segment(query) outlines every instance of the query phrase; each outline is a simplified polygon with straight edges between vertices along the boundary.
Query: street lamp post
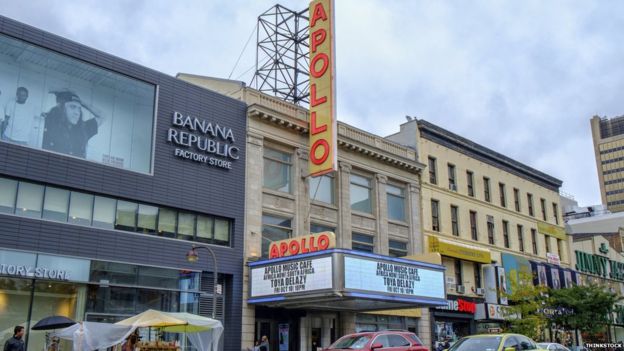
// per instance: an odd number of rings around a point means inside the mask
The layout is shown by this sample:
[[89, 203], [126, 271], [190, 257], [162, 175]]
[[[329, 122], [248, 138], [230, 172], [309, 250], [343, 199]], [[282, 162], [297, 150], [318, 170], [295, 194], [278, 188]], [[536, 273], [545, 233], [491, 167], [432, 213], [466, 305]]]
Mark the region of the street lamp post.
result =
[[218, 272], [216, 255], [210, 247], [206, 246], [199, 246], [193, 245], [186, 255], [187, 260], [190, 262], [197, 262], [199, 258], [197, 251], [199, 249], [205, 249], [211, 254], [213, 261], [213, 281], [212, 314], [212, 318], [216, 320], [216, 310], [217, 288], [217, 278]]

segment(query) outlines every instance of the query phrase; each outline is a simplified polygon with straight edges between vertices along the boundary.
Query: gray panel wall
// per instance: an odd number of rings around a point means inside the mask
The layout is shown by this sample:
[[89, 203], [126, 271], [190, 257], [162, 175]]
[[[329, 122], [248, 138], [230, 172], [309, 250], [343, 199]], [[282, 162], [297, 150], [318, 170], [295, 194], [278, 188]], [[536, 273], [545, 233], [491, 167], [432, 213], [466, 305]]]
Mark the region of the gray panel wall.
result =
[[[38, 45], [128, 76], [159, 86], [153, 175], [146, 175], [59, 155], [0, 142], [0, 174], [78, 190], [231, 218], [234, 223], [231, 248], [213, 246], [219, 262], [219, 272], [232, 275], [232, 294], [227, 306], [224, 338], [225, 350], [240, 351], [244, 199], [246, 108], [244, 103], [192, 85], [152, 70], [0, 16], [0, 33]], [[0, 214], [0, 247], [123, 262], [173, 267], [212, 270], [212, 262], [205, 251], [200, 251], [200, 262], [193, 264], [186, 262], [185, 255], [192, 243], [121, 231], [104, 230]], [[166, 136], [174, 111], [206, 119], [232, 128], [236, 139], [235, 145], [240, 148], [240, 159], [235, 161], [231, 170], [223, 170], [173, 156], [174, 146], [167, 143]]]

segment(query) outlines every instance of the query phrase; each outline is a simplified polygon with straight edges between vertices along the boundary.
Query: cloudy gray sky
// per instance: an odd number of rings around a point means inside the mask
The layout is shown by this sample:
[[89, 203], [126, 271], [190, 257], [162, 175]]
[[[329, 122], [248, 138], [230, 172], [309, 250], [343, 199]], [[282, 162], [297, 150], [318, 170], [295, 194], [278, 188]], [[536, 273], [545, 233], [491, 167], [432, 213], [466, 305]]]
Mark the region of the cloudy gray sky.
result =
[[[624, 114], [624, 46], [621, 42], [624, 29], [624, 1], [542, 1], [336, 0], [338, 119], [380, 135], [387, 135], [397, 131], [406, 114], [423, 118], [563, 180], [563, 190], [574, 195], [580, 204], [598, 204], [600, 199], [589, 121], [593, 115], [614, 117]], [[183, 72], [227, 78], [256, 24], [256, 17], [277, 2], [232, 0], [162, 1], [36, 0], [26, 1], [0, 0], [0, 14], [172, 75]], [[255, 39], [251, 40], [232, 76], [249, 83], [252, 72], [243, 74], [255, 64]], [[290, 9], [306, 9], [307, 0], [279, 2]]]

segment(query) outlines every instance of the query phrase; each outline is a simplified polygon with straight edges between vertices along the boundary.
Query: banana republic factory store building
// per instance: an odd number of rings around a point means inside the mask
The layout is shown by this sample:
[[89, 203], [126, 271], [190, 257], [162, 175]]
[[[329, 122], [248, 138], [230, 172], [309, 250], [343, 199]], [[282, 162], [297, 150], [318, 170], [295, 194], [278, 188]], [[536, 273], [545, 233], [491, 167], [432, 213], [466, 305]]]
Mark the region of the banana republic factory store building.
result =
[[[45, 316], [62, 315], [77, 321], [115, 322], [149, 309], [176, 312], [189, 312], [211, 317], [213, 313], [212, 301], [216, 298], [215, 317], [225, 325], [220, 350], [240, 351], [245, 171], [246, 104], [0, 16], [0, 102], [2, 109], [0, 144], [0, 344], [11, 337], [15, 325], [26, 326], [28, 350], [43, 350], [45, 333], [29, 329]], [[214, 266], [209, 252], [211, 247], [219, 266]], [[199, 258], [196, 262], [187, 262], [187, 253]], [[216, 270], [219, 283], [212, 284]], [[62, 349], [71, 349], [71, 345], [61, 343]]]

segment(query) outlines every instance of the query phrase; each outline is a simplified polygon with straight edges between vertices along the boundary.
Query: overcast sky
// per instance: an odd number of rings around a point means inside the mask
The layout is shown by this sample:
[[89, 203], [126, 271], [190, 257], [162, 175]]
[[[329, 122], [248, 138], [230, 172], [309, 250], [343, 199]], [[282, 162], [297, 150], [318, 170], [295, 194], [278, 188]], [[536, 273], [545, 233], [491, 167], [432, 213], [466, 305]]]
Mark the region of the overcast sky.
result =
[[[563, 190], [574, 195], [581, 206], [601, 203], [589, 121], [593, 115], [614, 117], [624, 114], [624, 1], [542, 1], [336, 0], [338, 119], [382, 136], [397, 132], [406, 115], [422, 118], [563, 180]], [[0, 0], [0, 14], [171, 75], [181, 72], [227, 78], [257, 22], [257, 16], [278, 2], [253, 0], [142, 1]], [[249, 84], [255, 61], [255, 33], [232, 76]], [[279, 3], [291, 9], [304, 10], [309, 2], [288, 0]]]

